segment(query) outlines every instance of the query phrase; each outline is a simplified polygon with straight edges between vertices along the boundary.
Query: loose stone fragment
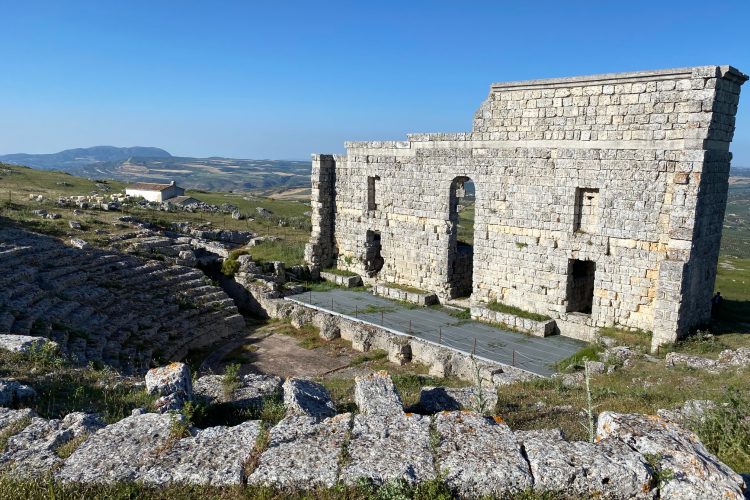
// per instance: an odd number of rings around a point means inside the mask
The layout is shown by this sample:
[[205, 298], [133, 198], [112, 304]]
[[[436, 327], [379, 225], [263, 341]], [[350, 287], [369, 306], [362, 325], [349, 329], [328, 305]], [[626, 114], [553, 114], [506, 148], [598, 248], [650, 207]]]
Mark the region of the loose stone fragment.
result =
[[14, 404], [30, 400], [36, 398], [36, 391], [31, 387], [14, 380], [4, 379], [0, 379], [0, 406], [11, 406]]
[[347, 413], [325, 419], [318, 423], [317, 418], [306, 416], [288, 416], [271, 429], [268, 449], [261, 455], [258, 467], [248, 478], [248, 483], [274, 486], [280, 488], [307, 489], [319, 486], [329, 487], [334, 485], [337, 479], [339, 460], [345, 443], [351, 420], [351, 414]]
[[498, 399], [496, 390], [483, 389], [481, 398], [477, 397], [480, 391], [474, 388], [423, 387], [420, 393], [419, 405], [427, 413], [436, 413], [442, 411], [470, 410], [479, 411], [481, 405], [484, 412], [490, 412], [494, 409]]
[[336, 415], [336, 409], [325, 387], [310, 380], [294, 378], [289, 378], [283, 385], [284, 399], [284, 403], [287, 409], [287, 415], [293, 415], [310, 416], [320, 419], [330, 417]]
[[444, 476], [446, 482], [460, 497], [502, 497], [513, 493], [531, 489], [533, 482], [533, 478], [514, 435], [507, 425], [498, 418], [494, 419], [471, 412], [443, 412], [435, 416], [435, 428], [440, 438], [440, 443], [437, 449], [438, 466]]
[[652, 477], [647, 463], [641, 455], [622, 443], [601, 443], [597, 445], [587, 442], [567, 442], [561, 439], [549, 439], [545, 436], [535, 436], [527, 434], [523, 439], [523, 445], [535, 480], [534, 489], [540, 492], [555, 492], [579, 498], [610, 498], [614, 499], [643, 498], [652, 498], [654, 494], [651, 485]]
[[162, 396], [154, 403], [157, 410], [163, 413], [168, 411], [181, 409], [185, 402], [192, 400], [192, 382], [189, 369], [187, 365], [183, 363], [174, 362], [166, 366], [155, 368], [148, 371], [145, 378], [147, 391], [151, 394]]
[[716, 360], [696, 356], [673, 352], [671, 352], [666, 355], [665, 361], [667, 367], [684, 366], [695, 369], [700, 369], [712, 372], [717, 371], [720, 367], [719, 362]]
[[403, 406], [399, 395], [388, 373], [381, 371], [364, 376], [355, 378], [355, 393], [354, 398], [361, 414], [366, 415], [377, 415], [388, 416], [399, 415], [403, 413]]
[[705, 448], [695, 434], [659, 417], [634, 414], [621, 414], [610, 412], [604, 412], [599, 415], [597, 430], [597, 441], [604, 443], [610, 441], [619, 441], [626, 444], [643, 455], [654, 455], [658, 461], [658, 468], [662, 471], [671, 471], [671, 477], [665, 480], [659, 489], [661, 498], [706, 498], [743, 499], [744, 479], [719, 460]]
[[348, 449], [349, 461], [342, 469], [341, 480], [350, 485], [362, 480], [378, 485], [389, 481], [402, 479], [409, 483], [415, 483], [434, 479], [435, 475], [433, 458], [430, 446], [429, 418], [417, 415], [386, 416], [357, 414], [354, 419], [354, 424]]

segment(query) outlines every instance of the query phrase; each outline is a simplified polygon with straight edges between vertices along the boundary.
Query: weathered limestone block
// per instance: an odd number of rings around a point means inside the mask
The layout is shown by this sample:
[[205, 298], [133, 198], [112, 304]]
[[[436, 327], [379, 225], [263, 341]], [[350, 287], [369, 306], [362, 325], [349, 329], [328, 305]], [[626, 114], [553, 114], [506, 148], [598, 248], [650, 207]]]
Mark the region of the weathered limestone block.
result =
[[282, 379], [275, 376], [259, 374], [247, 374], [240, 378], [240, 386], [227, 396], [224, 389], [224, 377], [220, 375], [205, 375], [196, 380], [193, 385], [193, 394], [195, 399], [207, 404], [226, 403], [232, 406], [242, 408], [261, 407], [264, 398], [281, 393]]
[[411, 292], [403, 290], [380, 283], [373, 285], [372, 290], [373, 294], [423, 306], [433, 305], [438, 303], [438, 298], [435, 293], [427, 292]]
[[698, 421], [704, 421], [706, 417], [709, 413], [717, 408], [716, 403], [710, 400], [687, 400], [682, 405], [672, 409], [661, 409], [657, 410], [657, 416], [676, 423], [679, 425], [686, 425]]
[[470, 312], [472, 319], [492, 323], [505, 325], [509, 328], [535, 336], [542, 337], [547, 337], [556, 333], [556, 324], [554, 320], [537, 321], [526, 318], [519, 317], [511, 314], [494, 311], [480, 305], [475, 305], [471, 307]]
[[498, 396], [496, 391], [484, 387], [479, 398], [480, 393], [475, 387], [465, 388], [431, 387], [423, 387], [420, 392], [419, 406], [426, 412], [432, 414], [444, 411], [449, 411], [468, 410], [489, 412], [493, 411], [497, 403]]
[[461, 497], [500, 497], [530, 489], [534, 481], [527, 462], [522, 454], [521, 449], [509, 427], [501, 421], [470, 412], [445, 412], [435, 416], [435, 427], [440, 439], [437, 451], [438, 466], [444, 475], [446, 483]]
[[556, 492], [579, 498], [615, 498], [619, 499], [640, 498], [651, 498], [655, 495], [651, 485], [652, 477], [647, 463], [641, 455], [622, 443], [601, 443], [597, 445], [586, 442], [568, 442], [561, 439], [551, 439], [547, 436], [535, 436], [526, 434], [522, 442], [535, 479], [534, 489], [540, 492]]
[[332, 273], [328, 272], [321, 271], [320, 276], [321, 278], [347, 288], [352, 288], [362, 286], [362, 279], [359, 275], [351, 276], [345, 276]]
[[361, 414], [373, 416], [378, 415], [387, 417], [394, 416], [399, 416], [403, 414], [403, 405], [399, 395], [389, 375], [386, 372], [382, 371], [363, 376], [359, 376], [355, 378], [355, 391], [354, 398]]
[[47, 344], [58, 345], [46, 338], [23, 335], [0, 334], [0, 349], [16, 352], [27, 352], [32, 349], [39, 349]]
[[31, 387], [16, 380], [4, 379], [0, 379], [0, 406], [11, 406], [17, 403], [27, 401], [36, 398], [36, 391]]
[[388, 355], [388, 360], [392, 363], [399, 365], [403, 365], [411, 360], [411, 347], [409, 339], [405, 337], [392, 334], [389, 334], [386, 343], [385, 349]]
[[750, 366], [750, 348], [741, 348], [736, 350], [725, 350], [720, 352], [718, 360], [721, 365], [736, 367], [743, 367]]
[[742, 477], [721, 462], [705, 448], [695, 434], [680, 427], [676, 424], [655, 416], [602, 412], [599, 416], [597, 428], [597, 441], [603, 444], [609, 441], [617, 441], [622, 442], [641, 454], [652, 454], [657, 456], [658, 466], [662, 471], [671, 470], [674, 477], [660, 486], [660, 498], [731, 498], [739, 500], [743, 498], [744, 483]]
[[315, 311], [296, 304], [289, 317], [292, 325], [296, 328], [300, 328], [305, 325], [312, 322], [313, 318], [315, 315]]
[[65, 462], [57, 477], [64, 481], [95, 482], [135, 481], [141, 478], [153, 464], [152, 457], [165, 450], [170, 442], [174, 439], [171, 435], [173, 418], [179, 418], [172, 415], [151, 413], [145, 413], [128, 417], [95, 433], [78, 448]]
[[58, 448], [71, 440], [94, 432], [104, 427], [105, 423], [96, 415], [77, 412], [68, 415], [61, 420], [47, 420], [42, 418], [34, 417], [29, 425], [21, 432], [9, 438], [3, 452], [0, 456], [0, 465], [6, 472], [15, 476], [36, 477], [45, 475], [55, 467], [62, 463], [62, 459], [55, 453]]
[[326, 340], [332, 340], [340, 337], [339, 318], [330, 314], [321, 312], [314, 315], [312, 319], [312, 324], [319, 329], [319, 336]]
[[146, 388], [149, 394], [159, 395], [161, 397], [154, 403], [157, 410], [162, 413], [172, 410], [177, 410], [181, 409], [185, 402], [192, 400], [193, 395], [192, 382], [189, 368], [185, 363], [174, 362], [168, 365], [152, 369], [148, 371], [145, 378]]
[[347, 413], [328, 418], [322, 421], [314, 417], [302, 416], [288, 416], [271, 429], [269, 445], [266, 451], [262, 454], [257, 468], [248, 478], [248, 483], [272, 486], [287, 489], [308, 489], [320, 486], [327, 487], [333, 486], [338, 478], [339, 461], [351, 422], [351, 414]]
[[248, 421], [232, 427], [213, 427], [198, 431], [196, 435], [181, 439], [165, 450], [153, 457], [151, 463], [138, 475], [140, 481], [162, 485], [173, 482], [193, 484], [230, 485], [242, 485], [245, 479], [244, 464], [253, 452], [254, 446], [261, 429], [261, 423], [257, 421]]
[[667, 367], [685, 366], [689, 368], [698, 369], [714, 372], [718, 371], [720, 368], [720, 363], [716, 360], [696, 356], [673, 352], [671, 352], [666, 355], [665, 362]]
[[322, 419], [336, 415], [336, 409], [325, 387], [310, 380], [295, 378], [288, 378], [283, 385], [284, 401], [287, 411], [288, 416], [296, 415], [313, 417], [318, 419]]
[[382, 414], [359, 414], [354, 417], [354, 423], [348, 448], [349, 462], [342, 467], [341, 480], [346, 484], [351, 485], [363, 480], [378, 485], [393, 480], [402, 479], [409, 483], [413, 483], [435, 479], [433, 456], [430, 448], [429, 419], [418, 415], [409, 415], [390, 416]]

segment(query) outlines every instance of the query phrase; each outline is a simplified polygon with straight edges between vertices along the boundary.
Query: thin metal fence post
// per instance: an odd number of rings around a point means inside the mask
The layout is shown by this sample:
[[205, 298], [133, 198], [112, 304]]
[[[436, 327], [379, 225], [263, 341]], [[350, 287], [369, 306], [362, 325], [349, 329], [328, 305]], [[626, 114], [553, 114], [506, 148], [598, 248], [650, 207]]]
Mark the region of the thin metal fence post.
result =
[[515, 368], [516, 362], [516, 354], [515, 350], [513, 350], [512, 355], [512, 366], [514, 366]]
[[409, 320], [409, 334], [413, 333], [412, 332], [412, 320]]
[[439, 344], [442, 344], [442, 328], [440, 325], [439, 330]]
[[476, 338], [475, 336], [473, 344], [473, 348], [472, 355], [475, 355], [476, 353]]

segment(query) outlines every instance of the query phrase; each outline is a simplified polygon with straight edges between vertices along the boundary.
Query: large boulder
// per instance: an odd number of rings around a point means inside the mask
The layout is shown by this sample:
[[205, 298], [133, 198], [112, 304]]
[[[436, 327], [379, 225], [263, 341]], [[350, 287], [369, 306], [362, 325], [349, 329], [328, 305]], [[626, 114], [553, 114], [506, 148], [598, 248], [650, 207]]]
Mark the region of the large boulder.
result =
[[403, 405], [400, 397], [388, 373], [384, 371], [380, 371], [364, 376], [357, 376], [355, 379], [355, 391], [354, 398], [359, 410], [362, 415], [399, 416], [403, 415]]
[[605, 498], [618, 499], [641, 498], [653, 498], [652, 477], [649, 466], [641, 455], [622, 443], [617, 442], [601, 443], [597, 445], [587, 442], [568, 442], [562, 439], [552, 438], [542, 433], [535, 434], [527, 433], [521, 439], [535, 480], [534, 489], [539, 492], [559, 493], [576, 498]]
[[264, 398], [275, 395], [280, 393], [282, 385], [282, 378], [274, 376], [259, 374], [249, 374], [241, 377], [239, 387], [233, 390], [231, 394], [225, 394], [224, 376], [218, 375], [205, 375], [196, 380], [193, 385], [193, 395], [195, 399], [206, 404], [224, 403], [239, 408], [256, 408], [261, 406]]
[[283, 385], [284, 401], [288, 415], [309, 416], [318, 419], [323, 419], [336, 415], [336, 409], [325, 387], [310, 380], [297, 378], [288, 378]]
[[172, 431], [174, 420], [180, 416], [152, 413], [145, 413], [128, 417], [104, 428], [95, 433], [79, 447], [65, 462], [57, 476], [63, 481], [104, 483], [120, 481], [138, 481], [152, 465], [152, 458], [168, 447], [176, 439]]
[[534, 481], [526, 461], [512, 431], [501, 419], [487, 417], [471, 412], [444, 412], [435, 416], [435, 429], [439, 437], [439, 442], [436, 453], [439, 467], [448, 486], [461, 497], [471, 498], [486, 497], [502, 498], [531, 488]]
[[428, 387], [421, 388], [419, 403], [420, 407], [427, 413], [433, 414], [442, 411], [471, 410], [482, 413], [490, 412], [495, 408], [498, 398], [496, 391], [484, 388], [480, 393], [478, 388], [474, 387], [466, 388]]
[[391, 481], [402, 480], [412, 484], [436, 478], [432, 450], [430, 444], [430, 417], [408, 414], [389, 418], [382, 415], [371, 415], [357, 414], [355, 418], [350, 440], [347, 448], [349, 460], [342, 467], [340, 478], [345, 484], [354, 485], [363, 480], [374, 485], [380, 485]]
[[168, 365], [149, 370], [145, 376], [146, 388], [149, 394], [161, 396], [155, 403], [155, 407], [161, 414], [170, 411], [179, 411], [184, 405], [188, 401], [192, 400], [193, 394], [192, 385], [192, 381], [189, 368], [185, 363], [173, 362]]
[[661, 498], [687, 499], [716, 498], [743, 500], [744, 483], [742, 477], [733, 471], [707, 450], [695, 434], [682, 428], [676, 424], [657, 416], [604, 412], [599, 415], [596, 438], [602, 445], [613, 441], [623, 443], [643, 455], [654, 457], [655, 465], [663, 478], [663, 482], [659, 486]]
[[144, 482], [160, 485], [175, 482], [192, 484], [231, 485], [240, 485], [244, 483], [245, 476], [244, 465], [253, 452], [255, 443], [261, 431], [261, 423], [257, 421], [247, 421], [233, 427], [213, 427], [198, 431], [196, 435], [183, 438], [154, 458], [153, 463], [142, 472], [139, 479]]
[[347, 413], [328, 418], [322, 421], [310, 416], [288, 416], [271, 429], [269, 446], [261, 456], [258, 466], [248, 478], [248, 483], [275, 487], [285, 489], [309, 489], [321, 486], [330, 487], [334, 485], [338, 478], [339, 460], [342, 448], [346, 441], [352, 415]]

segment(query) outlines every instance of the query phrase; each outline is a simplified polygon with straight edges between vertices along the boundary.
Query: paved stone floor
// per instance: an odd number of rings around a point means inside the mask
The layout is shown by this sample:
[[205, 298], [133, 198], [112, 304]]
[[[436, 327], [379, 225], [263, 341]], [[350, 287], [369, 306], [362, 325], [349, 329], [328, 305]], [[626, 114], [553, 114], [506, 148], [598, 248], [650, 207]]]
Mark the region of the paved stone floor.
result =
[[547, 376], [554, 373], [556, 363], [580, 350], [586, 343], [559, 335], [545, 338], [534, 337], [519, 333], [505, 330], [477, 321], [459, 319], [448, 314], [448, 310], [438, 307], [407, 307], [400, 303], [361, 291], [336, 289], [325, 292], [309, 292], [288, 297], [294, 300], [374, 324], [384, 326], [393, 330], [443, 344], [464, 352], [472, 353], [476, 342], [475, 352], [477, 356], [507, 364], [511, 364], [535, 373]]

